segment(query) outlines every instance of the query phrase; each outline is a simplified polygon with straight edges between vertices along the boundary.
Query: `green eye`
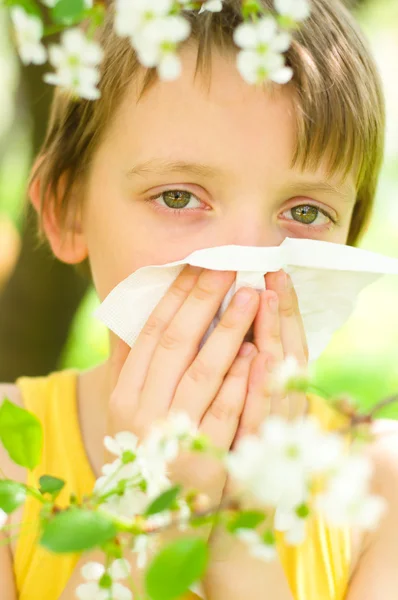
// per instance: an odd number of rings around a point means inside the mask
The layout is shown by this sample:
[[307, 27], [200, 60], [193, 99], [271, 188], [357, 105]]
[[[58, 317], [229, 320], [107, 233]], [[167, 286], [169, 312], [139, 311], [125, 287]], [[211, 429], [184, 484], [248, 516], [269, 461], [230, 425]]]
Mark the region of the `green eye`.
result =
[[291, 214], [294, 220], [306, 224], [311, 224], [315, 222], [318, 217], [320, 210], [314, 206], [308, 205], [301, 205], [291, 209]]
[[189, 203], [191, 201], [192, 195], [190, 192], [184, 191], [174, 190], [165, 191], [161, 196], [163, 200], [167, 207], [174, 209], [185, 208]]

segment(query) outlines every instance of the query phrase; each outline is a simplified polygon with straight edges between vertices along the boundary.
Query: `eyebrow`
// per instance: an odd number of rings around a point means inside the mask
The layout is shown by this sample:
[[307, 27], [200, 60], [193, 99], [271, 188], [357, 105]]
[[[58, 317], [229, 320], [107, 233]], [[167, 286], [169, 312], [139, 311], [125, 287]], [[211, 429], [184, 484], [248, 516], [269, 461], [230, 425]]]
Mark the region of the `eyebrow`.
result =
[[221, 170], [202, 163], [182, 161], [171, 161], [163, 159], [150, 159], [134, 166], [134, 167], [125, 173], [128, 178], [135, 176], [143, 176], [152, 174], [163, 175], [168, 173], [179, 172], [214, 178], [221, 173]]
[[354, 187], [347, 185], [343, 185], [340, 187], [325, 180], [311, 182], [307, 181], [299, 181], [292, 183], [285, 188], [288, 191], [295, 191], [297, 194], [297, 189], [306, 192], [323, 192], [331, 194], [338, 197], [343, 201], [349, 203], [354, 203], [356, 200], [356, 193]]
[[[192, 174], [213, 179], [222, 174], [222, 170], [212, 166], [201, 163], [185, 161], [172, 161], [165, 159], [157, 159], [155, 158], [139, 163], [126, 172], [126, 177], [131, 178], [135, 176], [144, 176], [153, 174], [160, 175], [165, 175], [171, 173], [181, 173]], [[325, 192], [339, 197], [342, 201], [347, 202], [354, 203], [356, 199], [355, 189], [350, 186], [345, 185], [340, 187], [332, 184], [326, 180], [312, 181], [297, 181], [291, 183], [285, 188], [287, 192], [295, 192], [299, 189], [303, 192]]]

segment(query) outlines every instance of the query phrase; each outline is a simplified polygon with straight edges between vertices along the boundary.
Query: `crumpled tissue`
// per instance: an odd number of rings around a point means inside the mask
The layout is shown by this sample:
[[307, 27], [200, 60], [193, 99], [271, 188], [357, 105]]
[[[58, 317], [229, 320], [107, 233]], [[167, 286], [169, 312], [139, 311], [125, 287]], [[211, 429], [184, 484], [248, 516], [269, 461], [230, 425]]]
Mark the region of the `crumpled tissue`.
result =
[[236, 290], [245, 285], [260, 290], [265, 289], [264, 274], [284, 269], [291, 276], [297, 295], [307, 337], [310, 361], [317, 359], [331, 340], [332, 335], [345, 323], [355, 307], [360, 291], [384, 274], [398, 274], [398, 260], [390, 257], [348, 246], [315, 240], [286, 238], [281, 245], [276, 247], [222, 246], [198, 250], [179, 261], [140, 268], [116, 286], [109, 294], [95, 312], [95, 316], [119, 337], [132, 347], [149, 316], [183, 268], [187, 264], [207, 269], [236, 271], [236, 278], [202, 340], [202, 345], [217, 325]]

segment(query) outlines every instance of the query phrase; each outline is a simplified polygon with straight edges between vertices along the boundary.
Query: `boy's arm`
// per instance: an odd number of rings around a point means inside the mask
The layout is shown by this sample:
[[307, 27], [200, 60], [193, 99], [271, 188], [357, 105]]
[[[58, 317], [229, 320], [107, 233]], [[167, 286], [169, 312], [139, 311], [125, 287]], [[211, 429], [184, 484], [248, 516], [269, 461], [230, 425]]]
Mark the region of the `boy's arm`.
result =
[[379, 432], [378, 439], [372, 448], [371, 453], [375, 466], [374, 488], [376, 493], [383, 495], [389, 504], [379, 528], [367, 537], [357, 565], [354, 571], [347, 595], [347, 600], [396, 600], [398, 587], [398, 428], [396, 423], [392, 422], [388, 424], [382, 422], [377, 425]]
[[9, 546], [6, 542], [7, 538], [3, 533], [0, 533], [0, 576], [1, 596], [2, 600], [17, 600], [15, 584], [12, 563], [11, 551]]

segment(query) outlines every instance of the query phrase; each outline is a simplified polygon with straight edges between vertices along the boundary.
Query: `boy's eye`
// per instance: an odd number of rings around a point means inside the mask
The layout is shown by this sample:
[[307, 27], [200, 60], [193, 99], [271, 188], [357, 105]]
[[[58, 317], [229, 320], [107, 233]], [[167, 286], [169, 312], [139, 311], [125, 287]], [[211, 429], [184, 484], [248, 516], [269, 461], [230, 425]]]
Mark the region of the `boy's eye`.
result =
[[305, 204], [307, 205], [302, 205], [296, 206], [288, 210], [283, 213], [284, 217], [289, 220], [294, 220], [302, 224], [307, 225], [323, 225], [327, 223], [334, 222], [334, 220], [331, 216], [321, 209], [313, 205]]
[[169, 190], [159, 194], [155, 197], [152, 197], [152, 200], [161, 200], [160, 205], [166, 206], [167, 208], [176, 210], [186, 208], [193, 199], [194, 205], [189, 207], [190, 209], [200, 207], [201, 205], [200, 201], [190, 192], [182, 190]]

